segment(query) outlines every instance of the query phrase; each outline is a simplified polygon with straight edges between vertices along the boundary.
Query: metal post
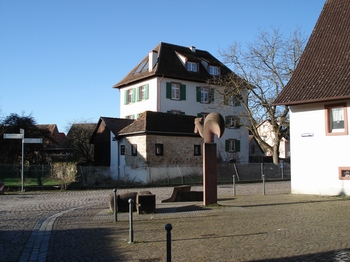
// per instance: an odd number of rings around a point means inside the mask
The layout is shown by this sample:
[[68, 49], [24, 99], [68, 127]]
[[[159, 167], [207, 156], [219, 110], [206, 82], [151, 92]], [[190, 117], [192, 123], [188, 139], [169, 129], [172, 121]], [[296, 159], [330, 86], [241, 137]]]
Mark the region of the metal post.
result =
[[167, 262], [171, 262], [171, 234], [172, 226], [171, 224], [167, 224], [166, 223], [165, 228], [167, 232], [166, 237], [166, 246], [167, 258]]
[[263, 173], [262, 177], [263, 185], [263, 195], [265, 195], [265, 176]]
[[130, 198], [128, 201], [129, 203], [129, 222], [130, 226], [129, 233], [129, 240], [128, 244], [133, 243], [133, 204], [134, 200]]
[[114, 193], [114, 222], [117, 222], [117, 190], [115, 187], [113, 191]]
[[233, 175], [233, 196], [236, 196], [236, 192], [235, 183], [235, 175]]
[[20, 129], [20, 133], [23, 134], [22, 143], [22, 155], [21, 170], [21, 189], [22, 193], [24, 190], [24, 129]]

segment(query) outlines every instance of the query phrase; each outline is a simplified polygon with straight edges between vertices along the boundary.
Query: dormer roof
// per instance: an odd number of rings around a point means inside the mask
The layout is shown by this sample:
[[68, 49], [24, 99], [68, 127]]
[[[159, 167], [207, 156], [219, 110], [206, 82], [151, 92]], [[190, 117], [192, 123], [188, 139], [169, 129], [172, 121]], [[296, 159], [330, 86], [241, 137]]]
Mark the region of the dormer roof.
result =
[[[149, 55], [146, 56], [135, 68], [131, 70], [129, 74], [118, 83], [113, 86], [115, 88], [121, 88], [126, 86], [151, 77], [159, 76], [205, 83], [211, 76], [204, 64], [215, 66], [219, 66], [221, 75], [232, 73], [232, 71], [207, 51], [197, 49], [193, 47], [185, 47], [162, 42], [151, 50], [157, 52], [158, 58], [153, 68], [149, 71]], [[196, 72], [188, 71], [179, 57], [180, 55], [190, 62], [198, 62], [198, 71]]]
[[350, 0], [328, 0], [325, 4], [296, 69], [288, 83], [274, 102], [274, 104], [292, 105], [343, 99], [350, 98]]

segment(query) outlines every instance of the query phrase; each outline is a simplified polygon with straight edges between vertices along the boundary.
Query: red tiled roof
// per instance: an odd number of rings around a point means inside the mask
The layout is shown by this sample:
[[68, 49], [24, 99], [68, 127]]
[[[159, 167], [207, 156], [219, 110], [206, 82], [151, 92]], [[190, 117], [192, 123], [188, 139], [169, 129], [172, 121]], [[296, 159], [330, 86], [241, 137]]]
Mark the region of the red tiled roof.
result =
[[290, 105], [341, 99], [350, 98], [350, 0], [328, 0], [325, 4], [296, 69], [288, 83], [274, 102], [274, 104], [279, 104]]

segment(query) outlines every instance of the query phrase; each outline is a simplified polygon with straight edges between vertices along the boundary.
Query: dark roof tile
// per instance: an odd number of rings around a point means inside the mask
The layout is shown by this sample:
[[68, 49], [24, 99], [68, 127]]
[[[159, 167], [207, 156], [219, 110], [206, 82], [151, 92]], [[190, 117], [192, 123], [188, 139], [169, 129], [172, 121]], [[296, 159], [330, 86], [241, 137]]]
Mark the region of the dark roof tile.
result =
[[140, 118], [136, 120], [131, 124], [120, 131], [118, 135], [129, 135], [137, 133], [154, 133], [167, 135], [171, 134], [174, 135], [178, 135], [197, 136], [199, 135], [194, 133], [194, 122], [195, 116], [182, 115], [167, 113], [147, 111], [140, 114]]
[[350, 98], [350, 0], [328, 0], [325, 4], [296, 69], [289, 82], [274, 102], [276, 104], [283, 104], [287, 105], [308, 103], [313, 102]]
[[150, 72], [147, 70], [137, 73], [139, 67], [148, 63], [149, 57], [148, 55], [124, 78], [118, 83], [113, 86], [115, 88], [121, 88], [127, 85], [146, 79], [150, 77], [159, 76], [181, 79], [199, 82], [205, 82], [212, 77], [204, 67], [202, 63], [199, 63], [199, 72], [191, 72], [187, 71], [176, 53], [186, 57], [190, 61], [195, 62], [204, 61], [211, 65], [217, 66], [221, 66], [221, 75], [232, 73], [232, 71], [207, 51], [200, 50], [196, 49], [194, 53], [189, 47], [185, 47], [161, 42], [152, 50], [158, 52], [158, 60], [156, 64]]

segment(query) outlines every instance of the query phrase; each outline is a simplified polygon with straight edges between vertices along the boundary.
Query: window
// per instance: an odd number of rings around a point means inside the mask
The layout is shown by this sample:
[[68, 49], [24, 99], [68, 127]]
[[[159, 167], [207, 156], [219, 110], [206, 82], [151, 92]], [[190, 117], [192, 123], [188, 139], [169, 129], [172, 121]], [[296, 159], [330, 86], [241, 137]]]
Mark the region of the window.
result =
[[179, 110], [169, 110], [171, 111], [167, 111], [167, 113], [174, 114], [185, 115], [185, 112], [183, 112]]
[[225, 94], [224, 97], [224, 105], [234, 106], [238, 106], [242, 105], [240, 103], [240, 98], [237, 96], [236, 96], [229, 94]]
[[235, 116], [227, 116], [226, 118], [225, 116], [225, 120], [226, 126], [227, 128], [231, 128], [235, 129], [240, 128], [240, 121], [239, 117]]
[[202, 112], [197, 114], [198, 117], [202, 117], [204, 120], [209, 113], [205, 112]]
[[120, 155], [125, 155], [125, 145], [121, 145], [120, 148]]
[[341, 167], [337, 168], [339, 169], [339, 179], [342, 180], [350, 180], [350, 167]]
[[228, 152], [232, 152], [232, 153], [236, 152], [240, 152], [240, 140], [233, 139], [229, 139], [225, 141], [225, 150]]
[[163, 156], [163, 144], [155, 144], [155, 155], [158, 156]]
[[347, 135], [348, 133], [347, 112], [347, 107], [346, 103], [343, 103], [339, 104], [327, 105], [325, 106], [326, 122], [326, 135]]
[[214, 89], [213, 89], [206, 87], [198, 87], [197, 85], [196, 90], [197, 97], [196, 98], [197, 102], [209, 104], [207, 103], [213, 103], [214, 101]]
[[194, 156], [200, 156], [201, 154], [201, 145], [194, 145]]
[[187, 71], [198, 72], [198, 67], [197, 63], [192, 62], [188, 62], [187, 61], [186, 66]]
[[134, 102], [134, 91], [133, 89], [130, 89], [126, 90], [124, 94], [125, 94], [124, 99], [124, 104], [129, 104]]
[[147, 100], [148, 98], [148, 93], [149, 85], [147, 84], [145, 85], [143, 85], [137, 88], [136, 89], [136, 95], [137, 93], [136, 101], [140, 101]]
[[219, 67], [217, 66], [213, 66], [209, 65], [209, 74], [211, 75], [215, 75], [215, 76], [219, 75]]
[[166, 85], [166, 98], [168, 98], [174, 100], [186, 100], [186, 85], [178, 83], [171, 82], [167, 82]]
[[133, 156], [137, 156], [137, 145], [136, 144], [132, 144], [131, 147], [131, 155]]

